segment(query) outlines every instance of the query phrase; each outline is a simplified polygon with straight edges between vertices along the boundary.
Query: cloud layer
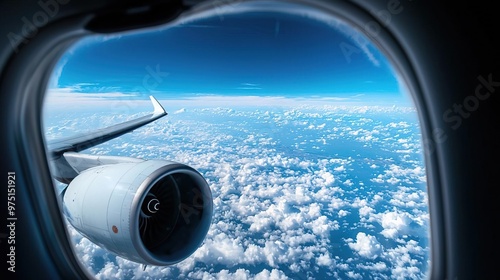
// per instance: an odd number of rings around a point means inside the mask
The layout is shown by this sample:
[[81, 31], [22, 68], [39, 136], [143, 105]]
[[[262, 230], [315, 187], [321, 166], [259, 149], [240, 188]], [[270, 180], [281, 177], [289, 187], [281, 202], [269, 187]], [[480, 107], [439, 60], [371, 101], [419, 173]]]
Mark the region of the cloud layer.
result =
[[[199, 170], [207, 179], [214, 196], [214, 220], [203, 244], [189, 259], [170, 267], [148, 267], [143, 271], [140, 265], [110, 254], [84, 238], [68, 225], [79, 259], [99, 279], [142, 279], [177, 278], [202, 279], [299, 279], [318, 278], [354, 279], [373, 278], [418, 279], [425, 278], [429, 260], [428, 219], [426, 186], [419, 130], [414, 109], [360, 106], [356, 107], [343, 106], [339, 107], [312, 106], [288, 108], [192, 107], [180, 106], [169, 109], [175, 113], [131, 133], [91, 149], [87, 153], [130, 156], [148, 159], [161, 158], [182, 162]], [[46, 116], [45, 122], [47, 139], [51, 139], [92, 128], [96, 125], [104, 126], [134, 117], [142, 109], [147, 112], [149, 107], [140, 107], [136, 111], [115, 115], [89, 111], [72, 116], [66, 113], [63, 117], [56, 112]]]

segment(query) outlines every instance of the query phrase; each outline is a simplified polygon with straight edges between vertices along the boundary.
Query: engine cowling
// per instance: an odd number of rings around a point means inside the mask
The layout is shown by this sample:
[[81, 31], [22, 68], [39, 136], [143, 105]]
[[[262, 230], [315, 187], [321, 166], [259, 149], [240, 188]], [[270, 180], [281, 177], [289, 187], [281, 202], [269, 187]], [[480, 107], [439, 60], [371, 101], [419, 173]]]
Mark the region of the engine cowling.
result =
[[94, 243], [122, 257], [142, 264], [163, 266], [178, 263], [192, 254], [202, 243], [208, 231], [211, 222], [213, 207], [212, 195], [209, 186], [201, 174], [191, 167], [175, 162], [159, 160], [149, 160], [140, 162], [111, 164], [90, 168], [80, 173], [66, 188], [63, 199], [66, 216], [75, 229]]

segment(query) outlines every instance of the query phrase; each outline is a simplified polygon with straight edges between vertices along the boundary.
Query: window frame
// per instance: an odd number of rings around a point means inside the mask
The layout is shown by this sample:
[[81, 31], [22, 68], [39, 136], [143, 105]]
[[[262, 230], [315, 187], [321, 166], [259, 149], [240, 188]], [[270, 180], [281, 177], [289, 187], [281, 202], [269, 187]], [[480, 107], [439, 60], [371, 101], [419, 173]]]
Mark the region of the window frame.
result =
[[[74, 277], [91, 278], [76, 258], [65, 227], [58, 198], [54, 191], [53, 184], [47, 160], [41, 120], [44, 94], [51, 72], [60, 56], [75, 42], [84, 36], [92, 34], [84, 28], [92, 17], [93, 10], [82, 13], [78, 12], [70, 16], [51, 22], [39, 30], [38, 34], [25, 45], [21, 47], [18, 53], [11, 56], [1, 77], [2, 104], [10, 104], [3, 114], [9, 117], [9, 129], [6, 144], [14, 149], [9, 159], [20, 178], [18, 182], [27, 191], [19, 199], [24, 208], [22, 215], [31, 223], [36, 226], [36, 233], [30, 231], [31, 226], [21, 233], [21, 238], [31, 238], [32, 234], [45, 252], [46, 260], [41, 260], [39, 265], [43, 268], [43, 263], [50, 261], [59, 264], [50, 273]], [[380, 27], [380, 31], [375, 37], [365, 33], [389, 59], [394, 67], [401, 75], [412, 95], [413, 100], [418, 112], [423, 139], [430, 139], [433, 126], [431, 122], [429, 100], [424, 96], [420, 80], [408, 54], [402, 44], [386, 25], [373, 15], [360, 3], [340, 1], [278, 0], [278, 2], [298, 3], [322, 10], [342, 19], [361, 31], [365, 30], [366, 23], [375, 21]], [[425, 154], [425, 163], [427, 174], [431, 238], [431, 264], [429, 274], [432, 279], [444, 279], [446, 269], [445, 220], [442, 205], [442, 191], [439, 152]], [[200, 4], [186, 13], [206, 12], [231, 3], [227, 1], [213, 1]], [[109, 0], [108, 10], [115, 5]]]

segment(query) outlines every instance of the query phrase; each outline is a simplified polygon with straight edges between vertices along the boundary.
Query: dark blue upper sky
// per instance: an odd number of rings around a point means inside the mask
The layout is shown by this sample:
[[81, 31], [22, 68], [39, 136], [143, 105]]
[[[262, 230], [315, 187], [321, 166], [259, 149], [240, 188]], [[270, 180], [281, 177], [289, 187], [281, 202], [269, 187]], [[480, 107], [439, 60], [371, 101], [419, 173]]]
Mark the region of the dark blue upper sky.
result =
[[273, 12], [248, 12], [243, 14], [216, 15], [146, 33], [121, 35], [114, 38], [92, 37], [81, 41], [62, 58], [55, 72], [57, 88], [71, 88], [76, 92], [112, 92], [135, 93], [145, 96], [153, 93], [160, 98], [174, 98], [180, 96], [211, 94], [220, 95], [244, 95], [302, 97], [312, 96], [333, 97], [353, 96], [361, 94], [388, 97], [400, 97], [401, 93], [393, 70], [384, 56], [371, 44], [357, 36], [355, 31], [302, 16]]

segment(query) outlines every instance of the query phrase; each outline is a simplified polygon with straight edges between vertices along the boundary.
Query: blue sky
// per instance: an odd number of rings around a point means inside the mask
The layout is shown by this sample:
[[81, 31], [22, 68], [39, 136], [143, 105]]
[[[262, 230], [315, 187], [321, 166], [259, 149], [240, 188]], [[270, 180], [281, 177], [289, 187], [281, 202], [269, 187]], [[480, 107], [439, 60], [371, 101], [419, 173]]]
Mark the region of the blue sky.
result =
[[118, 93], [133, 94], [143, 98], [153, 94], [158, 98], [176, 98], [205, 95], [309, 97], [362, 97], [368, 100], [402, 100], [401, 88], [387, 59], [370, 43], [355, 30], [337, 21], [333, 24], [308, 17], [276, 12], [246, 12], [200, 18], [146, 33], [121, 34], [113, 37], [93, 36], [81, 41], [62, 57], [55, 70], [51, 88], [67, 89], [76, 93]]

